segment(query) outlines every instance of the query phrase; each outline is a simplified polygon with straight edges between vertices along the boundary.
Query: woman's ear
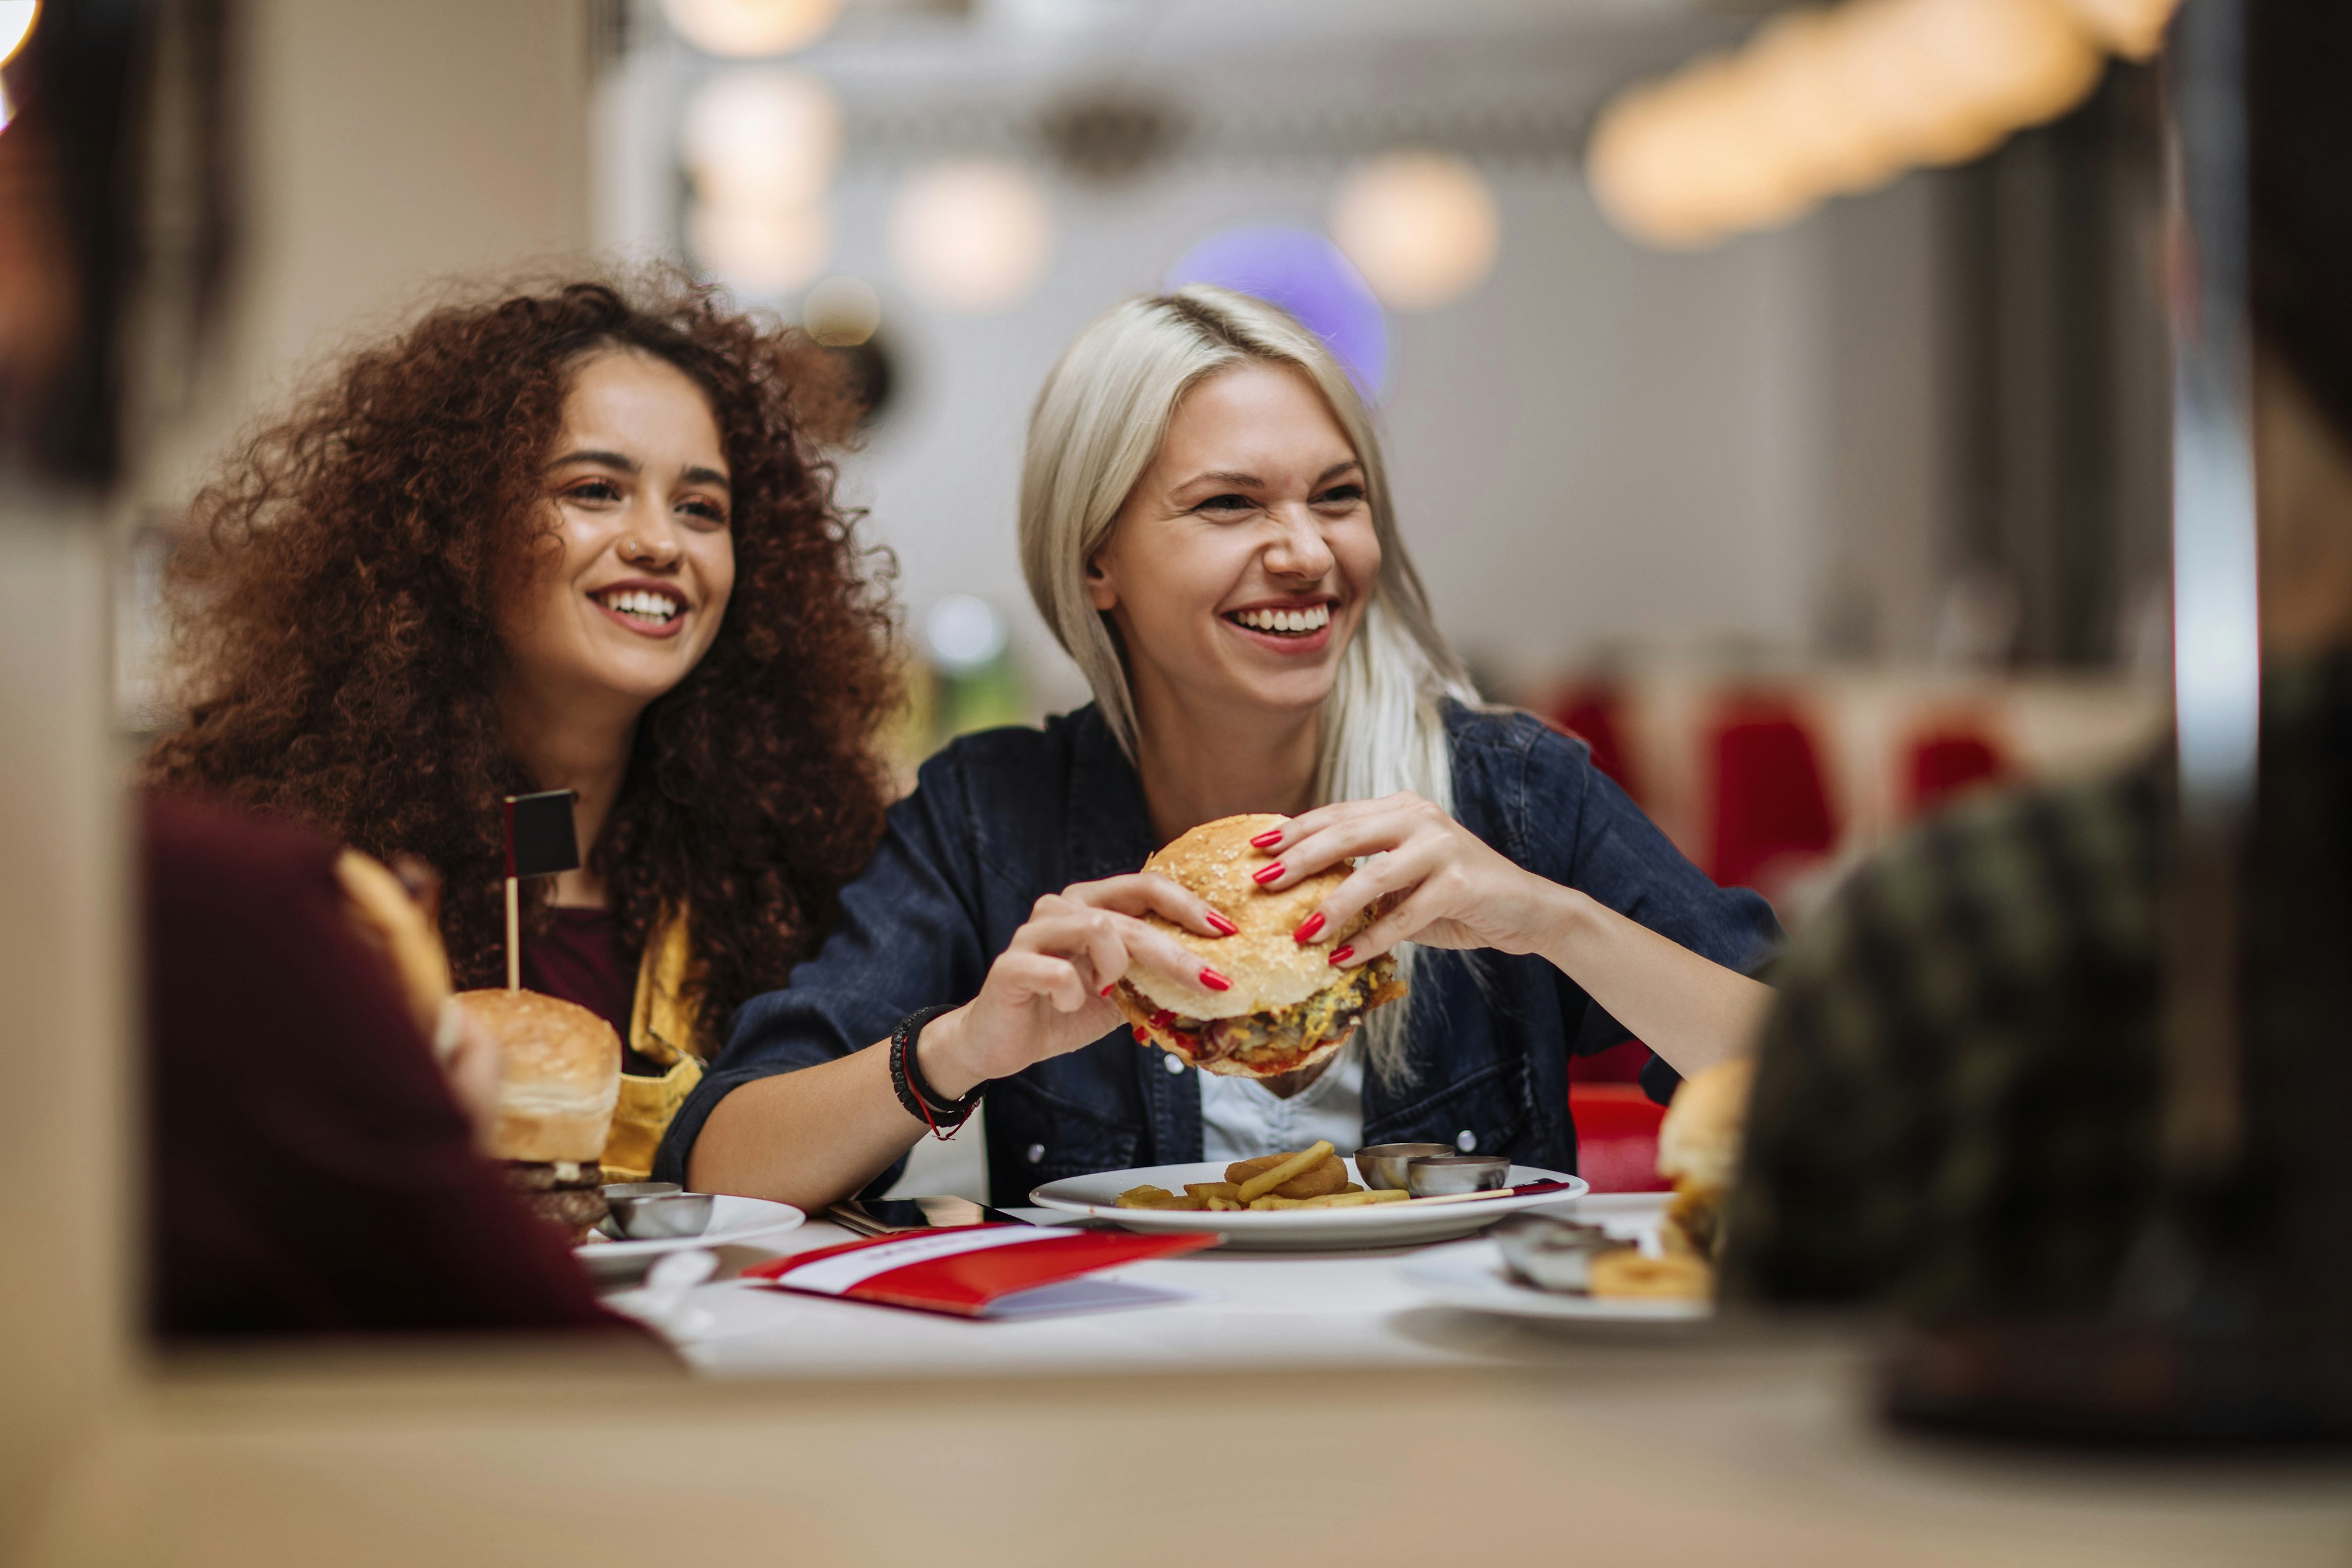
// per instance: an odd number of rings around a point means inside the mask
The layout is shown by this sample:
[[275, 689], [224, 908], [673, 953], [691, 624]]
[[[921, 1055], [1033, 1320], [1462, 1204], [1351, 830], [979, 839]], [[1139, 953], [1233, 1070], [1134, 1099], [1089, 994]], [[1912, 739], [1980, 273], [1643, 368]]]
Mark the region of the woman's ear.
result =
[[1107, 613], [1116, 607], [1118, 602], [1118, 594], [1108, 568], [1098, 553], [1087, 561], [1085, 571], [1086, 584], [1090, 605], [1096, 611]]

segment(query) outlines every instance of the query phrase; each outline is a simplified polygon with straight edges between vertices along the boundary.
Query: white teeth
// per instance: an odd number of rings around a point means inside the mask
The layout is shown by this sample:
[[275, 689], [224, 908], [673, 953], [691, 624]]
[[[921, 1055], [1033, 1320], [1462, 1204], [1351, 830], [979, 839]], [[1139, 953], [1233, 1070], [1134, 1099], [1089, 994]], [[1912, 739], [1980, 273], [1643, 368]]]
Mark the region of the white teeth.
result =
[[603, 595], [603, 603], [615, 611], [640, 618], [666, 623], [680, 612], [681, 605], [666, 595], [644, 591], [631, 591]]
[[1329, 604], [1319, 604], [1302, 610], [1265, 609], [1241, 612], [1235, 618], [1244, 626], [1264, 631], [1297, 635], [1318, 630], [1328, 624], [1330, 617]]

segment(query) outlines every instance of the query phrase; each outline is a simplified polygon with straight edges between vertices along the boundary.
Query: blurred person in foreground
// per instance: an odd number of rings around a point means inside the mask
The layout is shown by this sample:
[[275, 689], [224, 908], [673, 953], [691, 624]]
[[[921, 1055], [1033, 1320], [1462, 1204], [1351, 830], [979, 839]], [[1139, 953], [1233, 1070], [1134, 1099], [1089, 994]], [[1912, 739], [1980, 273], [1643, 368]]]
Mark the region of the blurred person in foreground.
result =
[[[1376, 438], [1354, 385], [1323, 342], [1275, 306], [1198, 286], [1118, 305], [1080, 335], [1052, 371], [1034, 412], [1023, 486], [1021, 553], [1033, 598], [1092, 684], [1096, 702], [1040, 729], [1005, 729], [960, 740], [925, 765], [870, 868], [843, 894], [843, 924], [788, 988], [747, 1005], [723, 1056], [673, 1125], [656, 1174], [814, 1207], [889, 1181], [931, 1111], [893, 1082], [895, 1041], [954, 1122], [986, 1085], [989, 1179], [1000, 1202], [1055, 1177], [1158, 1163], [1244, 1159], [1309, 1145], [1430, 1141], [1572, 1171], [1576, 1139], [1565, 1096], [1568, 1058], [1638, 1035], [1659, 1057], [1654, 1089], [1749, 1047], [1769, 993], [1748, 975], [1780, 935], [1760, 897], [1712, 884], [1591, 763], [1587, 749], [1528, 716], [1483, 708], [1434, 624], [1399, 532]], [[1144, 969], [1207, 1007], [1234, 982], [1177, 939], [1180, 931], [1213, 953], [1221, 939], [1354, 974], [1408, 942], [1409, 998], [1369, 1012], [1334, 1054], [1266, 1079], [1204, 1072], [1134, 1039], [1108, 994]], [[1289, 929], [1249, 933], [1171, 878], [1138, 871], [1150, 854], [1201, 825], [1245, 814], [1289, 816], [1222, 853], [1254, 868], [1234, 897], [1278, 896], [1331, 868], [1363, 862]]]
[[381, 859], [416, 856], [444, 879], [443, 928], [461, 986], [504, 981], [502, 795], [572, 789], [583, 867], [524, 887], [524, 985], [582, 1005], [612, 1024], [626, 1049], [621, 1100], [603, 1161], [606, 1181], [638, 1180], [738, 1005], [781, 984], [831, 925], [838, 888], [862, 866], [880, 831], [886, 774], [873, 739], [893, 696], [885, 604], [819, 447], [852, 422], [824, 352], [801, 333], [727, 310], [710, 292], [658, 274], [639, 285], [586, 282], [448, 305], [349, 358], [276, 425], [239, 447], [194, 501], [171, 598], [188, 723], [152, 747], [148, 778], [301, 820]]
[[[1759, 1060], [1744, 1166], [1727, 1216], [1727, 1292], [1784, 1302], [1891, 1304], [1920, 1316], [2096, 1312], [2108, 1302], [2160, 1192], [2162, 879], [2172, 784], [2169, 751], [2116, 776], [1980, 801], [1928, 826], [1866, 867], [1792, 951], [1778, 973], [1782, 995]], [[2342, 1157], [2352, 1086], [2352, 194], [2340, 171], [2352, 152], [2352, 8], [2256, 0], [2249, 13], [2255, 450], [2264, 672], [2260, 786], [2245, 874], [2242, 937], [2247, 1161], [2228, 1219], [2251, 1251], [2279, 1259], [2336, 1245], [2297, 1230], [2300, 1198], [2333, 1189], [2310, 1162]]]
[[293, 1334], [509, 1331], [637, 1331], [598, 1306], [559, 1232], [524, 1212], [481, 1151], [497, 1111], [496, 1044], [454, 1017], [437, 936], [388, 869], [307, 829], [186, 797], [151, 794], [140, 803], [146, 988], [150, 1324], [159, 1337], [181, 1342]]

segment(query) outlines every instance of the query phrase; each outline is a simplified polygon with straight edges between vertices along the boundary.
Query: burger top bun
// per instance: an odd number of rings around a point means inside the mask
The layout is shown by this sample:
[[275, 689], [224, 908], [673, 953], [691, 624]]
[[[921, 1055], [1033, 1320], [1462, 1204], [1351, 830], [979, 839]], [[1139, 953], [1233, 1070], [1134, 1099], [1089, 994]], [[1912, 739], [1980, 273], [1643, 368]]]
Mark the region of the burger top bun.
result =
[[1193, 827], [1149, 858], [1142, 869], [1160, 873], [1197, 894], [1240, 928], [1235, 935], [1218, 937], [1196, 934], [1154, 915], [1145, 916], [1234, 983], [1224, 993], [1137, 966], [1128, 980], [1156, 1005], [1185, 1016], [1204, 1020], [1278, 1010], [1304, 1001], [1340, 976], [1328, 962], [1328, 953], [1370, 921], [1369, 911], [1305, 944], [1294, 941], [1293, 932], [1345, 879], [1351, 868], [1344, 864], [1270, 894], [1251, 879], [1271, 860], [1248, 840], [1287, 819], [1278, 815], [1258, 814], [1226, 817]]
[[499, 1159], [520, 1162], [598, 1162], [602, 1156], [619, 1091], [623, 1051], [616, 1033], [604, 1019], [576, 1005], [535, 992], [487, 989], [458, 993], [456, 1001], [499, 1040], [501, 1049], [501, 1079], [493, 1152]]
[[1729, 1188], [1737, 1172], [1754, 1074], [1754, 1058], [1745, 1056], [1716, 1066], [1681, 1083], [1660, 1127], [1656, 1173], [1685, 1186], [1721, 1191]]

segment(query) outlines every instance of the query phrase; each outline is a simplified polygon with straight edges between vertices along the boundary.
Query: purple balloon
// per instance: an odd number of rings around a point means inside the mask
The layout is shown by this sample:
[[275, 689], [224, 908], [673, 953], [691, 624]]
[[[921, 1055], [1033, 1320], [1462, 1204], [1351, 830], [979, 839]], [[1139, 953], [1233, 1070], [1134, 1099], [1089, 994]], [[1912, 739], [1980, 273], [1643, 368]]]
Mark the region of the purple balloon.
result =
[[1215, 284], [1280, 305], [1324, 340], [1368, 400], [1376, 400], [1384, 388], [1390, 367], [1389, 328], [1377, 297], [1340, 250], [1325, 237], [1308, 230], [1276, 225], [1223, 229], [1196, 243], [1168, 272], [1165, 286], [1171, 290], [1191, 283]]

